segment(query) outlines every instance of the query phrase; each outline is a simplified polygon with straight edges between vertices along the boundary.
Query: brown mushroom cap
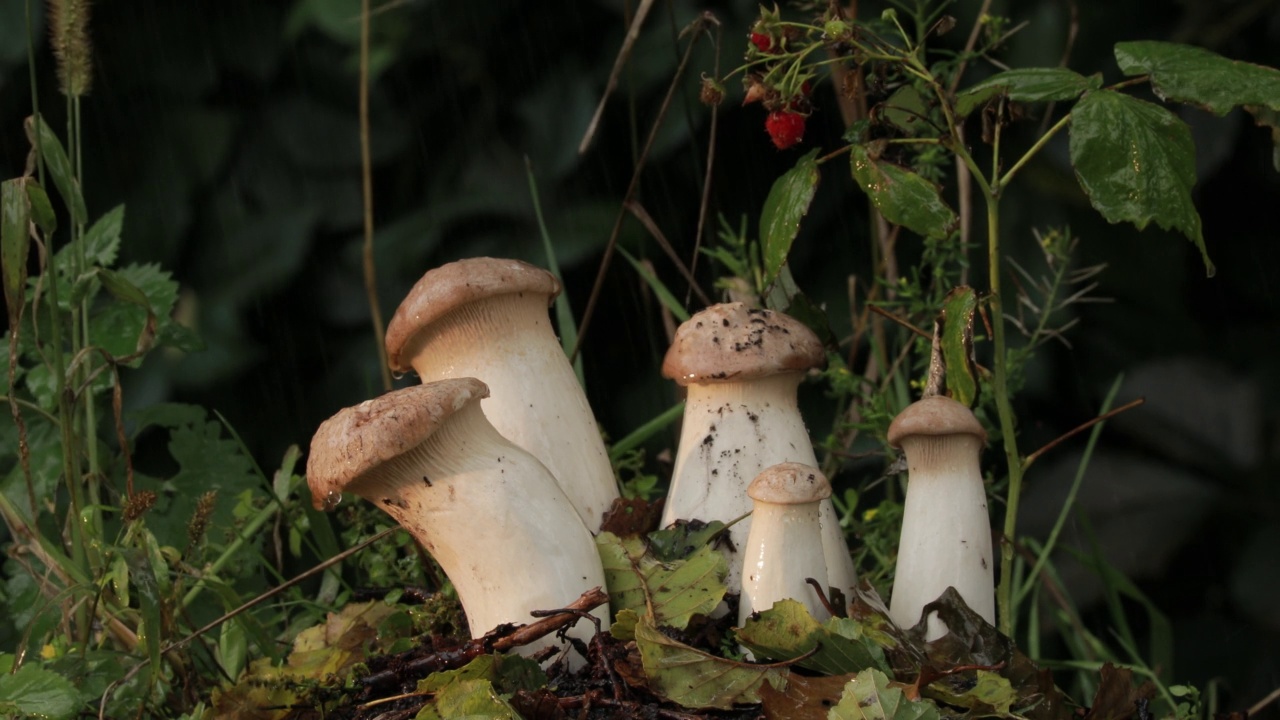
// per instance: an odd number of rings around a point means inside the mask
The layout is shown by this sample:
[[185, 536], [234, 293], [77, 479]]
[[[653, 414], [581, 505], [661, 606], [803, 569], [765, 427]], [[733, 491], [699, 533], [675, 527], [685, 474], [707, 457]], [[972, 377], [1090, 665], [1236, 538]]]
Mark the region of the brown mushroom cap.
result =
[[761, 502], [784, 505], [812, 503], [830, 497], [832, 491], [829, 481], [821, 471], [814, 467], [801, 463], [792, 462], [773, 465], [762, 471], [748, 486], [747, 493], [752, 499]]
[[550, 272], [520, 260], [482, 257], [459, 260], [428, 271], [414, 286], [396, 311], [387, 329], [385, 341], [390, 367], [399, 373], [411, 369], [401, 358], [401, 352], [412, 337], [420, 330], [461, 305], [493, 296], [526, 292], [547, 295], [548, 305], [561, 291], [560, 283]]
[[939, 395], [924, 398], [908, 406], [893, 420], [888, 431], [888, 442], [893, 447], [899, 447], [905, 438], [913, 436], [936, 436], [966, 434], [975, 436], [985, 443], [986, 439], [986, 432], [970, 409], [963, 404], [948, 397]]
[[451, 416], [470, 403], [488, 396], [488, 387], [475, 377], [443, 380], [397, 390], [340, 411], [320, 425], [312, 439], [307, 466], [307, 477], [316, 509], [324, 509], [328, 498], [343, 491], [367, 472], [417, 446], [443, 425]]
[[786, 372], [797, 372], [820, 366], [825, 359], [822, 343], [810, 329], [794, 318], [772, 310], [748, 308], [744, 303], [736, 302], [710, 306], [694, 315], [677, 329], [674, 340], [665, 357], [662, 369], [663, 375], [683, 385], [745, 380]]

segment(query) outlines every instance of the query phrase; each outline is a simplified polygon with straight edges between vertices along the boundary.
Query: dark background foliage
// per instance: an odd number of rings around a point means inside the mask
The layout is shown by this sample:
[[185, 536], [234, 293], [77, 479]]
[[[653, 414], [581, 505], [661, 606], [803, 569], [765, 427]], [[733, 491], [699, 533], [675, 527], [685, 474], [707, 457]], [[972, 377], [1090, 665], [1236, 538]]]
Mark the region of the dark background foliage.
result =
[[[222, 412], [268, 468], [337, 409], [381, 392], [360, 266], [361, 208], [357, 107], [358, 3], [351, 0], [184, 2], [103, 0], [94, 6], [94, 90], [84, 105], [85, 185], [91, 217], [126, 202], [124, 261], [159, 262], [183, 284], [178, 312], [205, 340], [204, 352], [163, 356], [124, 376], [126, 404], [134, 408], [169, 399], [200, 403]], [[1239, 111], [1224, 118], [1184, 111], [1198, 141], [1197, 201], [1218, 275], [1207, 280], [1195, 248], [1173, 233], [1108, 225], [1093, 212], [1072, 178], [1063, 136], [1032, 164], [1006, 203], [1006, 248], [1027, 264], [1037, 257], [1031, 229], [1066, 224], [1082, 239], [1079, 264], [1108, 263], [1097, 293], [1115, 302], [1074, 307], [1073, 349], [1051, 347], [1034, 362], [1018, 407], [1028, 450], [1090, 418], [1116, 374], [1126, 373], [1125, 397], [1146, 395], [1149, 405], [1109, 427], [1081, 498], [1108, 559], [1135, 579], [1172, 620], [1178, 650], [1174, 678], [1202, 685], [1221, 677], [1224, 707], [1242, 708], [1280, 684], [1280, 500], [1275, 347], [1280, 334], [1278, 204], [1280, 187], [1269, 136]], [[678, 31], [705, 8], [721, 20], [723, 70], [737, 63], [757, 8], [752, 2], [658, 2], [588, 153], [576, 153], [634, 7], [607, 0], [451, 2], [386, 2], [373, 23], [371, 109], [380, 301], [387, 317], [422, 271], [457, 257], [497, 254], [544, 262], [525, 173], [530, 160], [575, 312], [580, 317], [620, 200], [679, 57]], [[1002, 58], [1013, 67], [1058, 65], [1074, 12], [1079, 18], [1070, 67], [1119, 80], [1110, 49], [1120, 40], [1165, 39], [1201, 45], [1233, 58], [1280, 66], [1280, 10], [1273, 0], [1169, 3], [1031, 0], [994, 3], [992, 10], [1031, 24], [1011, 39]], [[584, 351], [590, 397], [605, 430], [618, 437], [671, 405], [675, 389], [656, 372], [666, 342], [656, 302], [620, 259], [612, 266]], [[714, 72], [713, 46], [703, 38], [650, 158], [637, 196], [682, 255], [691, 255], [710, 117], [696, 99], [698, 74]], [[866, 206], [845, 174], [828, 171], [790, 260], [792, 272], [807, 295], [826, 304], [838, 336], [850, 329], [845, 277], [869, 274]], [[770, 184], [801, 152], [777, 152], [767, 140], [759, 106], [740, 108], [736, 80], [721, 111], [711, 207], [735, 224], [745, 214], [751, 232]], [[22, 0], [0, 0], [0, 165], [6, 178], [21, 174], [28, 149], [20, 126], [31, 105]], [[1065, 446], [1032, 469], [1024, 519], [1029, 532], [1046, 532], [1078, 461], [1079, 444]], [[806, 146], [837, 147], [842, 128], [829, 83], [818, 86]], [[38, 17], [36, 69], [41, 105], [57, 129], [66, 119]], [[628, 220], [621, 239], [683, 296], [683, 282], [639, 226]], [[1083, 606], [1098, 606], [1100, 583], [1064, 559], [1063, 574]], [[960, 25], [942, 44], [960, 46], [980, 3], [965, 0], [951, 8]], [[811, 426], [821, 433], [831, 414], [817, 392], [808, 398]], [[1039, 123], [1037, 111], [1011, 134], [1026, 146]], [[904, 268], [920, 252], [907, 241], [902, 248]], [[713, 269], [703, 258], [698, 277], [709, 288]], [[650, 446], [654, 453], [675, 440], [667, 435]], [[867, 2], [861, 12], [878, 16], [881, 4]], [[994, 71], [979, 63], [972, 78]]]

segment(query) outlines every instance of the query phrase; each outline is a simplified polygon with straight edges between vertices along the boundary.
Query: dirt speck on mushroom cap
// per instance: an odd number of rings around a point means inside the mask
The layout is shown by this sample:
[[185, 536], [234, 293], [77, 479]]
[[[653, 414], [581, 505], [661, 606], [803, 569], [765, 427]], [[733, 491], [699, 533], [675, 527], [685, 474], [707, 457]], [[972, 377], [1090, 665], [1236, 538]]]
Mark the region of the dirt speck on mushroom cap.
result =
[[811, 330], [794, 318], [772, 310], [749, 308], [742, 302], [713, 305], [694, 315], [677, 329], [673, 342], [665, 357], [662, 370], [664, 376], [682, 385], [744, 380], [785, 372], [797, 372], [820, 366], [826, 360], [821, 342]]

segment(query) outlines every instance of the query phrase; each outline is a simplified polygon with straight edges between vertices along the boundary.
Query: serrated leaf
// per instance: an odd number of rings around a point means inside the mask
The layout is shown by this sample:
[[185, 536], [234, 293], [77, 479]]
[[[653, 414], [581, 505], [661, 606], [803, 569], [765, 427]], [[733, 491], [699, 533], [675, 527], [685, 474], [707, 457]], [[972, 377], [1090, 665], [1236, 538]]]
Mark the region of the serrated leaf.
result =
[[1079, 181], [1094, 207], [1111, 223], [1126, 221], [1143, 230], [1153, 219], [1161, 228], [1177, 230], [1187, 236], [1201, 252], [1208, 276], [1213, 276], [1215, 270], [1205, 247], [1200, 218], [1192, 201], [1191, 190], [1196, 180], [1194, 147], [1189, 128], [1178, 118], [1160, 106], [1108, 90], [1087, 93], [1073, 110], [1070, 135], [1070, 155]]
[[773, 283], [784, 263], [799, 230], [800, 221], [808, 211], [814, 197], [820, 177], [816, 160], [818, 149], [813, 149], [798, 160], [797, 164], [777, 179], [771, 188], [761, 212], [760, 225], [764, 271], [763, 284], [767, 287]]
[[941, 239], [950, 234], [958, 222], [954, 211], [942, 200], [937, 187], [917, 174], [890, 163], [873, 159], [865, 145], [851, 145], [851, 167], [854, 179], [888, 221], [905, 227], [921, 235]]
[[87, 208], [74, 170], [62, 142], [44, 120], [43, 116], [28, 119], [35, 127], [39, 140], [39, 148], [55, 186], [67, 207], [74, 223], [87, 223]]
[[943, 300], [943, 329], [941, 343], [946, 372], [947, 395], [968, 407], [973, 407], [977, 399], [978, 385], [973, 345], [973, 325], [977, 304], [976, 294], [970, 286], [960, 286], [951, 290]]
[[125, 205], [118, 205], [97, 219], [86, 232], [83, 239], [85, 258], [88, 263], [104, 267], [111, 267], [116, 261], [121, 240]]
[[71, 717], [75, 712], [79, 703], [79, 695], [75, 685], [61, 675], [30, 663], [26, 663], [15, 673], [0, 674], [0, 715], [28, 715], [56, 720]]
[[931, 701], [909, 701], [900, 687], [891, 687], [891, 680], [882, 672], [873, 668], [861, 672], [845, 686], [845, 690], [839, 702], [829, 713], [830, 720], [940, 720], [939, 710]]
[[998, 73], [983, 80], [957, 94], [955, 108], [956, 115], [966, 116], [985, 103], [1003, 93], [1013, 100], [1021, 102], [1043, 102], [1073, 100], [1087, 91], [1101, 88], [1101, 75], [1086, 77], [1065, 68], [1021, 68]]
[[611, 533], [603, 532], [596, 539], [612, 607], [615, 613], [628, 608], [644, 616], [652, 610], [652, 618], [657, 624], [678, 628], [685, 628], [695, 614], [709, 614], [720, 602], [726, 591], [724, 580], [727, 573], [727, 563], [723, 555], [708, 545], [704, 545], [686, 559], [664, 563], [647, 553], [645, 542], [639, 538], [619, 538]]
[[[118, 270], [97, 269], [96, 274], [106, 288], [119, 302], [105, 304], [94, 316], [90, 328], [90, 342], [117, 357], [124, 357], [150, 347], [157, 335], [176, 324], [169, 316], [177, 299], [178, 285], [168, 273], [155, 264], [127, 266]], [[139, 356], [129, 364], [134, 367], [142, 361]]]
[[30, 205], [22, 178], [3, 181], [0, 185], [0, 260], [3, 266], [3, 287], [11, 326], [17, 326], [21, 308], [25, 305], [27, 266], [30, 243], [28, 232], [30, 221]]
[[1125, 74], [1131, 76], [1149, 74], [1153, 90], [1163, 99], [1194, 104], [1219, 115], [1224, 115], [1236, 106], [1253, 105], [1280, 110], [1280, 70], [1229, 59], [1202, 48], [1170, 42], [1140, 41], [1117, 43], [1114, 50], [1117, 63]]
[[881, 648], [866, 636], [856, 620], [845, 618], [832, 618], [821, 625], [800, 602], [788, 598], [775, 603], [773, 607], [748, 620], [736, 633], [739, 642], [757, 657], [781, 661], [791, 660], [805, 655], [818, 648], [817, 652], [797, 663], [801, 667], [830, 675], [856, 672], [869, 667], [875, 667], [887, 670], [888, 666]]
[[760, 703], [759, 688], [766, 683], [777, 689], [784, 689], [789, 673], [788, 669], [740, 663], [705, 653], [666, 637], [645, 617], [635, 625], [635, 640], [651, 690], [669, 700], [688, 708], [709, 708], [728, 709], [737, 704]]

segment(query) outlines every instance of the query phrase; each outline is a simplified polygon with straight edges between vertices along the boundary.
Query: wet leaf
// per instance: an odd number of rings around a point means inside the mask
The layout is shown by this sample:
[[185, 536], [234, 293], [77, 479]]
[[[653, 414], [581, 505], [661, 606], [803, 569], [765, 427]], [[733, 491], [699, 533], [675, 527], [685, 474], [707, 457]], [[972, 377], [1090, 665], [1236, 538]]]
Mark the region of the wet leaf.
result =
[[762, 685], [759, 692], [763, 704], [762, 709], [766, 720], [827, 720], [830, 711], [838, 702], [847, 683], [854, 678], [854, 674], [814, 677], [791, 674], [785, 690], [779, 690], [768, 684]]
[[941, 344], [946, 371], [947, 395], [972, 409], [977, 399], [978, 385], [973, 345], [973, 325], [977, 302], [976, 294], [970, 286], [960, 286], [950, 291], [944, 299], [942, 312], [943, 328]]
[[796, 165], [781, 176], [775, 181], [765, 201], [760, 217], [760, 231], [764, 269], [763, 283], [766, 287], [772, 284], [785, 263], [792, 244], [798, 234], [801, 219], [806, 215], [813, 200], [820, 177], [816, 160], [818, 150], [815, 148], [799, 159]]
[[833, 618], [821, 625], [800, 602], [788, 598], [777, 602], [769, 609], [748, 620], [737, 632], [738, 641], [757, 657], [783, 661], [800, 657], [818, 648], [817, 653], [797, 663], [801, 667], [831, 675], [856, 672], [871, 667], [887, 670], [888, 664], [880, 647], [867, 637], [856, 620], [845, 618]]
[[1156, 687], [1149, 679], [1136, 687], [1133, 682], [1133, 672], [1127, 668], [1118, 668], [1109, 662], [1104, 664], [1099, 673], [1099, 685], [1088, 713], [1084, 716], [1084, 720], [1126, 720], [1138, 714], [1138, 704], [1140, 700], [1150, 700], [1155, 696]]
[[894, 686], [886, 674], [872, 667], [861, 672], [845, 686], [845, 690], [838, 704], [830, 710], [829, 719], [834, 720], [940, 720], [939, 710], [932, 702], [908, 700], [900, 686]]
[[1149, 74], [1152, 88], [1162, 99], [1194, 104], [1220, 116], [1239, 106], [1261, 106], [1280, 111], [1280, 70], [1229, 59], [1200, 47], [1160, 41], [1117, 42], [1114, 51], [1119, 68], [1128, 76]]
[[469, 720], [521, 720], [519, 715], [507, 701], [499, 695], [490, 681], [483, 679], [471, 679], [456, 682], [443, 689], [436, 697], [433, 704], [421, 710], [415, 718], [448, 720], [465, 718]]
[[996, 714], [1008, 715], [1017, 699], [1017, 694], [1008, 679], [993, 671], [979, 669], [946, 676], [927, 685], [926, 696], [951, 706], [968, 708], [976, 716]]
[[958, 222], [955, 213], [942, 199], [936, 186], [917, 174], [893, 164], [872, 158], [866, 145], [852, 145], [850, 152], [852, 173], [856, 182], [870, 198], [874, 206], [891, 222], [905, 227], [923, 236], [941, 239], [950, 234]]
[[725, 523], [718, 521], [705, 522], [696, 520], [679, 520], [669, 528], [651, 532], [647, 535], [649, 551], [661, 561], [671, 561], [685, 559], [701, 547], [706, 545], [726, 527]]
[[1109, 90], [1100, 90], [1087, 93], [1073, 111], [1070, 135], [1070, 155], [1079, 181], [1094, 207], [1111, 223], [1129, 221], [1142, 230], [1153, 220], [1162, 228], [1177, 230], [1187, 236], [1201, 252], [1208, 276], [1216, 273], [1204, 244], [1200, 217], [1192, 201], [1191, 190], [1196, 180], [1194, 148], [1189, 128], [1175, 116], [1159, 106]]
[[785, 687], [790, 672], [784, 668], [769, 667], [736, 662], [705, 653], [666, 637], [645, 617], [635, 625], [635, 640], [651, 690], [667, 699], [689, 708], [707, 708], [730, 709], [734, 704], [760, 703], [759, 689], [767, 683], [776, 688]]
[[647, 552], [645, 542], [639, 538], [619, 538], [611, 533], [602, 532], [596, 539], [605, 574], [606, 583], [614, 613], [628, 608], [642, 615], [651, 614], [656, 624], [685, 629], [695, 614], [708, 614], [719, 604], [726, 591], [724, 580], [727, 573], [727, 564], [724, 556], [709, 545], [704, 545], [686, 559], [663, 563]]
[[11, 326], [17, 326], [19, 311], [25, 303], [25, 290], [30, 242], [28, 231], [32, 212], [22, 178], [0, 182], [0, 259], [3, 265], [3, 286]]
[[79, 701], [77, 687], [61, 675], [28, 662], [15, 673], [0, 673], [0, 714], [21, 716], [27, 715], [55, 720], [71, 717], [76, 711]]
[[1065, 68], [1021, 68], [995, 74], [957, 94], [955, 109], [957, 115], [966, 116], [985, 103], [1003, 93], [1011, 100], [1023, 102], [1044, 102], [1073, 100], [1088, 90], [1095, 90], [1101, 87], [1101, 75], [1086, 77]]
[[69, 158], [61, 141], [42, 117], [36, 118], [28, 118], [28, 122], [35, 126], [39, 140], [39, 148], [44, 158], [48, 170], [61, 197], [66, 205], [74, 223], [87, 223], [87, 210], [80, 186]]

